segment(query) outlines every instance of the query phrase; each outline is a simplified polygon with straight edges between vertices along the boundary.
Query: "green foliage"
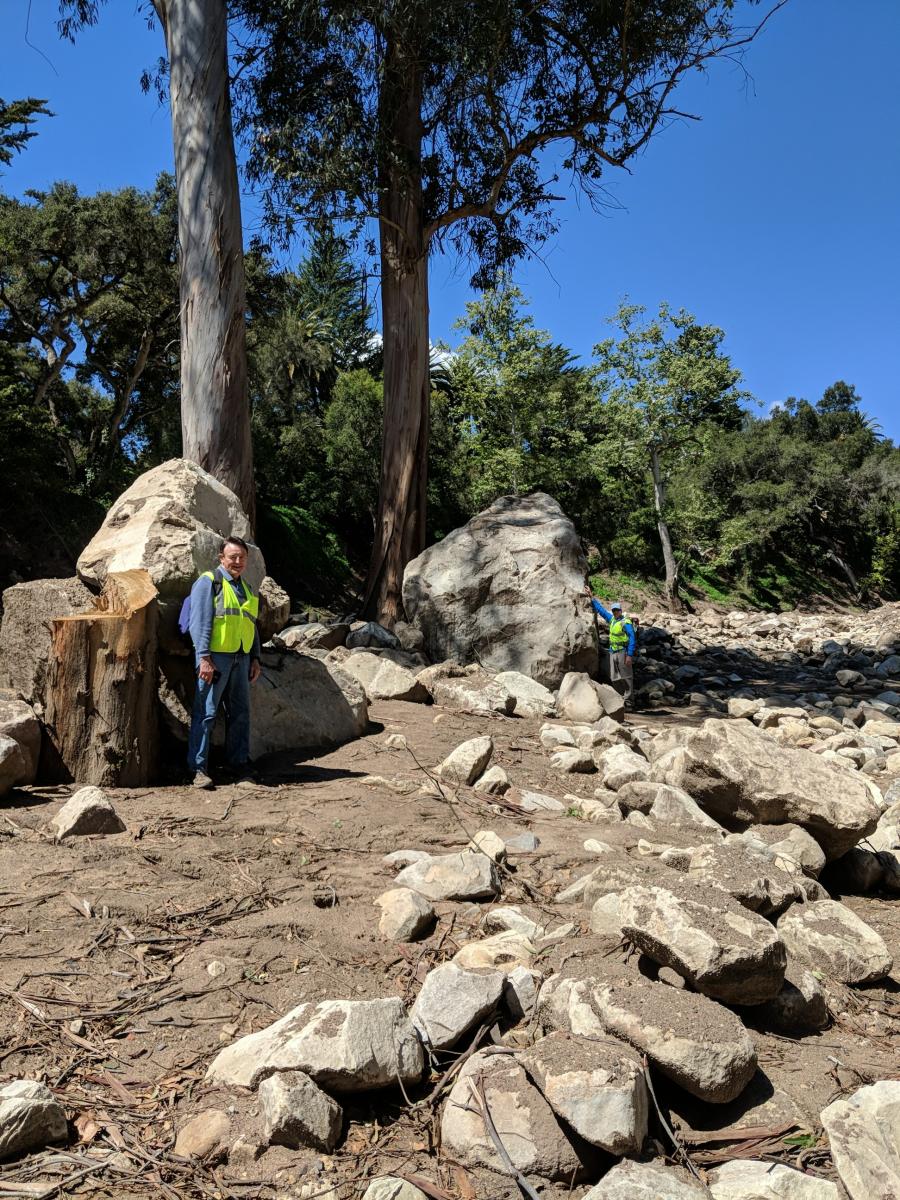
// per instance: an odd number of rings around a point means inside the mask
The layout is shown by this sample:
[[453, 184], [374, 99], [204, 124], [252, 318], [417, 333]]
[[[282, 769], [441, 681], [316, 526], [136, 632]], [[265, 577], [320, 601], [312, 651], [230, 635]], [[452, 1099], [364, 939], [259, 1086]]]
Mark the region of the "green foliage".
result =
[[7, 102], [0, 98], [0, 164], [7, 165], [11, 162], [14, 154], [23, 150], [30, 139], [36, 136], [36, 131], [31, 128], [38, 115], [53, 116], [46, 106], [47, 101], [32, 98]]
[[297, 506], [277, 505], [259, 510], [257, 537], [265, 549], [267, 569], [289, 592], [294, 599], [304, 604], [330, 602], [347, 594], [352, 580], [351, 568], [340, 541], [327, 521], [328, 513], [317, 515]]

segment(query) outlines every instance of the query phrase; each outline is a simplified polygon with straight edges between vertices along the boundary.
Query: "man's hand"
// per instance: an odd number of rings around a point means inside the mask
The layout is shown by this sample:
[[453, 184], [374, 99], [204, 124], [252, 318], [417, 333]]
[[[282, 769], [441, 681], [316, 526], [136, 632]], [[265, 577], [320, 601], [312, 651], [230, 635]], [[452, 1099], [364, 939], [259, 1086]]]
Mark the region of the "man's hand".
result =
[[255, 683], [261, 673], [261, 664], [259, 660], [254, 658], [251, 661], [249, 669], [249, 680], [251, 684]]
[[631, 666], [633, 662], [633, 655], [626, 655], [624, 660], [625, 666]]
[[585, 583], [583, 590], [583, 594], [588, 597], [592, 597], [593, 593], [591, 588], [589, 584]]
[[210, 657], [204, 657], [200, 659], [198, 671], [199, 678], [210, 685], [214, 680], [215, 667]]

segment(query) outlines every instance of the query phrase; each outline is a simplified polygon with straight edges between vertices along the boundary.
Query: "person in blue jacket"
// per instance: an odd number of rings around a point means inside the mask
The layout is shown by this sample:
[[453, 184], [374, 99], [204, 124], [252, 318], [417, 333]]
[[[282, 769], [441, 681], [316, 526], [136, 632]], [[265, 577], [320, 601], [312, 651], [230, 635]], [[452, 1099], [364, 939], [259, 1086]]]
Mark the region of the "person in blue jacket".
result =
[[613, 684], [621, 680], [624, 686], [624, 697], [626, 704], [630, 706], [633, 702], [634, 688], [634, 671], [633, 664], [636, 647], [636, 635], [633, 621], [624, 615], [621, 602], [614, 602], [609, 611], [605, 608], [586, 585], [584, 593], [590, 597], [593, 609], [609, 624], [609, 658], [610, 678]]

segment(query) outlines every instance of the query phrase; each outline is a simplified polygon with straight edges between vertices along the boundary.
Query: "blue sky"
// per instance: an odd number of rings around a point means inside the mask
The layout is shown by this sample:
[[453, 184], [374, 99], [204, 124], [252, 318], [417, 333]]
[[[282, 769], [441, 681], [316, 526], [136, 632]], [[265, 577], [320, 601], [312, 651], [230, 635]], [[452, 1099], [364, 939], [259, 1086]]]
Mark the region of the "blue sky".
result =
[[[537, 324], [583, 357], [607, 333], [604, 321], [624, 294], [652, 309], [663, 298], [726, 330], [726, 347], [764, 409], [792, 394], [815, 400], [837, 378], [853, 383], [886, 434], [900, 442], [900, 153], [896, 131], [896, 60], [900, 47], [900, 4], [895, 0], [790, 0], [748, 52], [745, 63], [752, 79], [731, 64], [714, 64], [708, 76], [694, 78], [679, 94], [679, 105], [702, 116], [702, 122], [678, 123], [655, 139], [631, 170], [610, 175], [606, 184], [617, 207], [598, 217], [575, 193], [558, 209], [562, 227], [539, 261], [524, 263], [514, 272]], [[28, 0], [5, 0], [0, 66], [0, 96], [45, 96], [56, 115], [1, 177], [0, 186], [15, 195], [65, 177], [85, 192], [131, 184], [146, 188], [172, 161], [168, 110], [140, 92], [139, 75], [163, 52], [161, 33], [147, 28], [133, 0], [111, 0], [98, 27], [83, 34], [75, 48], [59, 41], [55, 33], [56, 0], [32, 0], [27, 42]], [[465, 270], [439, 257], [432, 264], [431, 337], [457, 342], [451, 327], [470, 295]], [[252, 233], [256, 220], [253, 198], [245, 197], [245, 226]]]

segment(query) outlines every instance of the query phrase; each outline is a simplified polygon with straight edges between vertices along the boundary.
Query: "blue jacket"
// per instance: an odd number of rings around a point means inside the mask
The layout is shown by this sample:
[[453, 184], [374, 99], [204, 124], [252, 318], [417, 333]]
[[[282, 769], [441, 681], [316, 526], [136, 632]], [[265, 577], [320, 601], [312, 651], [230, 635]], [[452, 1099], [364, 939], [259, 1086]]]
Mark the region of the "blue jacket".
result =
[[[634, 628], [630, 619], [625, 618], [623, 623], [628, 636], [628, 641], [626, 649], [626, 654], [633, 657], [635, 653], [636, 641]], [[592, 597], [591, 602], [594, 609], [598, 614], [602, 616], [607, 623], [611, 623], [614, 619], [612, 612], [608, 611], [596, 598]]]
[[[194, 646], [196, 663], [198, 666], [200, 658], [210, 654], [209, 646], [212, 629], [214, 604], [213, 591], [213, 580], [201, 575], [194, 583], [191, 590], [190, 627], [190, 636]], [[229, 581], [234, 587], [239, 596], [246, 598], [248, 591], [242, 580], [235, 579], [220, 565], [217, 569], [222, 578]], [[257, 629], [250, 653], [251, 658], [260, 658], [260, 647], [259, 634]]]

